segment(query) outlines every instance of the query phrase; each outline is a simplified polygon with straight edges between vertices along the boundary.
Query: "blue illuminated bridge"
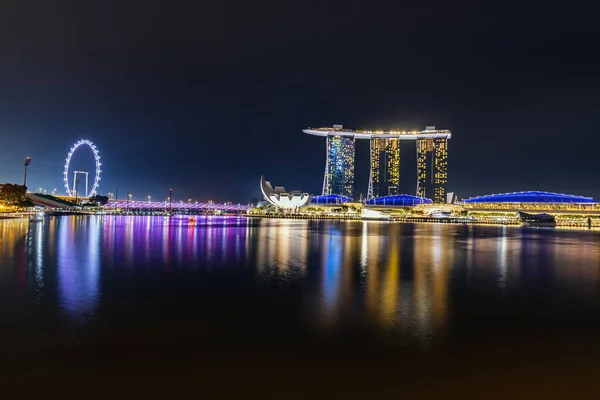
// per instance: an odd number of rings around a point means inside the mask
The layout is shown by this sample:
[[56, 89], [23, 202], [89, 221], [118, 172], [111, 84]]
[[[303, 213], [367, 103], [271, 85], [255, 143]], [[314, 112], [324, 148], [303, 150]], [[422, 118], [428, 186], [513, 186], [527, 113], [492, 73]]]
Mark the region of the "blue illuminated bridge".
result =
[[196, 203], [174, 202], [170, 203], [164, 201], [160, 202], [138, 201], [110, 201], [103, 207], [113, 209], [122, 209], [150, 211], [162, 211], [166, 210], [183, 211], [221, 211], [230, 212], [245, 211], [251, 208], [251, 206], [238, 204], [225, 203], [221, 204], [217, 203]]

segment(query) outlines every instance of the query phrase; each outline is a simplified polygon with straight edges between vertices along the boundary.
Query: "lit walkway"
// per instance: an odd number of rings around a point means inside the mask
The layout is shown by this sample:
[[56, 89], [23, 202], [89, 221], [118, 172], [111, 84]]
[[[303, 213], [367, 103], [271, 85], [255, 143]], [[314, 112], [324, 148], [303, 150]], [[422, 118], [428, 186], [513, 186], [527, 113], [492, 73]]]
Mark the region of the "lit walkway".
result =
[[165, 210], [165, 209], [198, 211], [203, 210], [237, 211], [244, 211], [250, 209], [251, 207], [247, 205], [224, 203], [226, 204], [210, 203], [192, 203], [174, 202], [170, 204], [166, 202], [130, 201], [109, 201], [104, 208], [115, 209], [149, 210]]

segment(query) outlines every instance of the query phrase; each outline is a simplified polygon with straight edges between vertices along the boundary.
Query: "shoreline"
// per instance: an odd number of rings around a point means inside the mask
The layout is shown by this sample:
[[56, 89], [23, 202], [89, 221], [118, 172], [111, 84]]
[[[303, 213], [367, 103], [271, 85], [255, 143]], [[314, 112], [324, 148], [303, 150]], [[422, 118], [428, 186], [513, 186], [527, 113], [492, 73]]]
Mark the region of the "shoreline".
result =
[[[396, 223], [419, 224], [433, 224], [456, 225], [510, 227], [535, 228], [588, 231], [596, 231], [600, 230], [600, 226], [596, 226], [588, 227], [585, 223], [575, 224], [561, 224], [559, 219], [555, 227], [531, 226], [524, 226], [520, 222], [484, 220], [461, 218], [410, 217], [374, 218], [367, 218], [357, 215], [317, 215], [295, 214], [255, 215], [250, 214], [224, 215], [220, 216], [205, 214], [174, 214], [179, 216], [210, 217], [239, 217], [263, 219], [317, 220], [341, 221], [379, 222]], [[158, 214], [107, 213], [58, 212], [60, 213], [48, 212], [43, 216], [79, 216], [83, 215], [112, 216], [157, 216], [168, 217], [168, 215]], [[0, 220], [31, 219], [31, 214], [25, 213], [8, 213], [4, 214], [0, 214]]]
[[0, 214], [0, 220], [19, 219], [27, 219], [29, 218], [29, 214], [17, 214], [15, 215], [7, 213], [6, 215], [4, 214]]
[[520, 222], [515, 222], [484, 220], [457, 218], [443, 218], [421, 217], [399, 217], [387, 219], [365, 218], [358, 216], [354, 217], [346, 216], [321, 216], [297, 215], [246, 215], [247, 218], [281, 219], [312, 220], [327, 220], [377, 222], [402, 223], [417, 224], [439, 224], [479, 226], [519, 227], [521, 228], [550, 229], [579, 230], [585, 231], [600, 230], [600, 226], [593, 226], [590, 228], [584, 224], [563, 224], [557, 223], [555, 227], [529, 226], [524, 225]]

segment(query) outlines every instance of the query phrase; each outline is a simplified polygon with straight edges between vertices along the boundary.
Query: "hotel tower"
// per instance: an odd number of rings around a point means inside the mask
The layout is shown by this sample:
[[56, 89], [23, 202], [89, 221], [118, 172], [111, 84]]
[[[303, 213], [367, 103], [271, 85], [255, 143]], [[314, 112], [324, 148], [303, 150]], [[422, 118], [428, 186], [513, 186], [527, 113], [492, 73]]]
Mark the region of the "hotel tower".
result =
[[327, 153], [322, 195], [334, 194], [354, 198], [354, 170], [355, 148], [356, 139], [370, 139], [370, 174], [367, 198], [374, 198], [395, 195], [399, 194], [400, 170], [400, 140], [410, 140], [416, 142], [417, 157], [417, 196], [431, 199], [436, 203], [444, 203], [446, 199], [446, 192], [448, 156], [448, 141], [451, 137], [451, 132], [447, 130], [438, 130], [433, 126], [428, 126], [422, 131], [376, 131], [344, 129], [342, 125], [335, 125], [331, 128], [309, 128], [302, 131], [308, 134], [325, 137]]

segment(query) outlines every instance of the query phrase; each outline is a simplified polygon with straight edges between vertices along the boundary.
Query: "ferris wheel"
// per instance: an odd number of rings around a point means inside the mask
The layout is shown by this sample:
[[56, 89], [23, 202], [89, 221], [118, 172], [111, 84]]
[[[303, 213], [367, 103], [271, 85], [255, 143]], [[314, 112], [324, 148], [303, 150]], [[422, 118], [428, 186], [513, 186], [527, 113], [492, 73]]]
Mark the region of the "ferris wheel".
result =
[[[97, 189], [99, 185], [101, 169], [101, 165], [99, 153], [95, 145], [91, 141], [85, 140], [77, 141], [70, 150], [65, 161], [63, 176], [65, 190], [69, 196], [76, 196], [77, 192], [76, 185], [78, 174], [85, 174], [85, 197], [90, 197], [96, 194]], [[73, 182], [72, 187], [69, 187], [69, 168], [71, 159], [75, 151], [81, 146], [88, 146], [92, 151], [95, 161], [95, 172], [93, 184], [91, 189], [88, 193], [88, 182], [89, 172], [85, 171], [73, 171]]]

